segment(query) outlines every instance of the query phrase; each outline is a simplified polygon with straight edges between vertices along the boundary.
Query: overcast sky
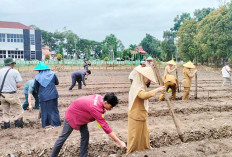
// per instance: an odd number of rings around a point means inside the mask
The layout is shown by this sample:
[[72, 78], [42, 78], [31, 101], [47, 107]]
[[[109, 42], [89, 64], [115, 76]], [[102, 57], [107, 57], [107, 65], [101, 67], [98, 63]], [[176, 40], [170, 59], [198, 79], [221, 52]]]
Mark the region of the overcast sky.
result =
[[186, 12], [193, 14], [194, 10], [211, 7], [212, 8], [217, 8], [227, 0], [0, 0], [0, 21], [20, 22], [26, 25], [35, 25], [44, 30], [52, 32], [57, 30], [62, 31], [64, 27], [76, 33], [79, 37], [91, 40], [102, 41], [107, 36], [105, 35], [115, 34], [117, 38], [121, 40], [127, 49], [129, 44], [139, 44], [142, 39], [144, 38], [146, 33], [150, 34], [160, 40], [162, 40], [163, 31], [168, 30], [174, 25], [173, 20], [176, 16]]

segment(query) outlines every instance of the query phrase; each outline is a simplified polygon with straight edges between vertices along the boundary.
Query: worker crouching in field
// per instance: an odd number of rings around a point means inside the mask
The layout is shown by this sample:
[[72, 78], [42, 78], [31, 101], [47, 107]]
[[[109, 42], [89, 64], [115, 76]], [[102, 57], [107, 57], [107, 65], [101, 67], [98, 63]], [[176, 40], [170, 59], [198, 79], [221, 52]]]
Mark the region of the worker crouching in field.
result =
[[89, 123], [96, 120], [101, 126], [105, 133], [109, 135], [112, 139], [120, 145], [120, 147], [126, 149], [126, 146], [124, 142], [117, 138], [117, 136], [113, 133], [111, 128], [110, 128], [102, 115], [104, 114], [106, 110], [111, 110], [112, 108], [118, 104], [118, 100], [117, 96], [113, 93], [108, 93], [103, 97], [97, 94], [88, 96], [81, 97], [74, 101], [70, 105], [65, 112], [65, 116], [63, 129], [62, 133], [56, 141], [52, 151], [51, 157], [57, 157], [64, 143], [71, 133], [72, 133], [73, 129], [78, 130], [80, 130], [81, 136], [80, 157], [85, 157], [89, 154], [88, 153], [89, 133], [87, 124]]
[[182, 86], [184, 87], [184, 91], [183, 95], [182, 100], [188, 100], [189, 98], [189, 94], [192, 82], [192, 78], [194, 77], [197, 72], [197, 68], [192, 74], [190, 70], [190, 69], [194, 69], [195, 67], [191, 61], [188, 62], [183, 65], [184, 67], [183, 71], [183, 75]]
[[[168, 91], [169, 89], [169, 87], [172, 91], [172, 98], [170, 99], [175, 100], [176, 100], [176, 90], [178, 86], [177, 79], [175, 76], [167, 74], [164, 78], [164, 82], [165, 90]], [[159, 101], [163, 101], [164, 99], [164, 94], [161, 94], [159, 98]]]
[[143, 68], [139, 67], [135, 69], [137, 72], [134, 76], [132, 85], [131, 86], [129, 93], [129, 101], [128, 122], [128, 128], [127, 149], [127, 154], [128, 154], [134, 151], [140, 151], [152, 148], [150, 147], [149, 134], [147, 125], [148, 111], [148, 99], [155, 96], [157, 92], [165, 92], [165, 90], [164, 86], [147, 92], [147, 88], [146, 84], [151, 81], [151, 82], [156, 83], [155, 78], [153, 70], [149, 67], [145, 67]]
[[32, 106], [32, 101], [31, 103], [32, 96], [33, 96], [35, 100], [35, 104], [34, 109], [39, 109], [39, 99], [38, 94], [34, 89], [34, 82], [36, 81], [32, 80], [29, 80], [29, 82], [28, 80], [24, 86], [24, 89], [25, 101], [23, 105], [22, 106], [23, 109], [26, 110], [32, 111], [33, 107]]
[[61, 124], [59, 112], [58, 107], [58, 98], [59, 96], [55, 85], [58, 85], [59, 83], [58, 79], [55, 73], [51, 71], [50, 72], [50, 67], [49, 67], [45, 64], [42, 62], [40, 62], [34, 69], [35, 71], [39, 71], [39, 72], [35, 77], [35, 82], [34, 87], [39, 96], [40, 105], [41, 109], [41, 116], [42, 126], [43, 128], [49, 125], [54, 126], [60, 126]]
[[91, 71], [89, 70], [85, 71], [87, 70], [78, 70], [80, 71], [73, 72], [71, 76], [72, 78], [72, 84], [69, 89], [69, 90], [73, 90], [72, 89], [75, 85], [77, 81], [78, 83], [78, 89], [82, 89], [82, 85], [81, 80], [86, 87], [85, 78], [85, 76], [88, 75], [92, 74], [91, 73]]

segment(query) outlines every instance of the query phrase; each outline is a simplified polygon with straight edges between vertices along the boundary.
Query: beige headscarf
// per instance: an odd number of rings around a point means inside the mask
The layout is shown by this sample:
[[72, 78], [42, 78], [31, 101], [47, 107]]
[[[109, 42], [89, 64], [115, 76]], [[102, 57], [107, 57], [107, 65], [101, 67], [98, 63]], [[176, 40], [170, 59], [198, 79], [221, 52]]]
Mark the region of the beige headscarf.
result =
[[[134, 76], [132, 85], [131, 86], [129, 93], [129, 109], [130, 111], [138, 94], [140, 90], [146, 91], [147, 89], [146, 82], [149, 80], [154, 83], [156, 82], [153, 70], [149, 67], [139, 67], [135, 68], [136, 72]], [[144, 100], [144, 106], [147, 111], [148, 111], [148, 100]]]

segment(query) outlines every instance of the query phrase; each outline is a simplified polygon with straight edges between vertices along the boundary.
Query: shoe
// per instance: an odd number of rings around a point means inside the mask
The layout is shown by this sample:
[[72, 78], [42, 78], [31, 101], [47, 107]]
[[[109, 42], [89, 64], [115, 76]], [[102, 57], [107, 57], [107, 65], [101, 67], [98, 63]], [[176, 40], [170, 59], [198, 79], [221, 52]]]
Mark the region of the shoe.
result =
[[23, 117], [20, 118], [14, 121], [16, 122], [14, 123], [16, 128], [17, 127], [23, 128], [23, 123], [24, 125], [23, 121]]
[[0, 129], [6, 129], [10, 128], [10, 122], [4, 122], [4, 125], [0, 127], [2, 128]]

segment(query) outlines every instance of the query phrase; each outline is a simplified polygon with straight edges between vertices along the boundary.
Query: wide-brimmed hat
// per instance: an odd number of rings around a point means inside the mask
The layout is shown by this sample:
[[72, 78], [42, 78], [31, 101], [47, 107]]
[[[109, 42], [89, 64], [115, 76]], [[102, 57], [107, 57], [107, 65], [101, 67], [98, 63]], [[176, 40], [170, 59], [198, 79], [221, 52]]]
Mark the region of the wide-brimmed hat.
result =
[[7, 66], [11, 64], [16, 64], [16, 62], [14, 62], [13, 58], [9, 57], [7, 58], [5, 58], [4, 61], [4, 65]]
[[173, 59], [169, 61], [166, 63], [169, 64], [176, 65], [175, 61]]
[[148, 61], [149, 60], [153, 60], [153, 59], [150, 55], [146, 60]]
[[52, 69], [44, 63], [42, 62], [41, 62], [32, 70], [36, 71], [43, 70], [47, 70]]
[[194, 64], [190, 61], [182, 65], [185, 67], [190, 68], [195, 68]]
[[136, 67], [135, 70], [140, 74], [146, 78], [148, 79], [155, 84], [156, 83], [156, 79], [155, 78], [154, 73], [151, 67]]

